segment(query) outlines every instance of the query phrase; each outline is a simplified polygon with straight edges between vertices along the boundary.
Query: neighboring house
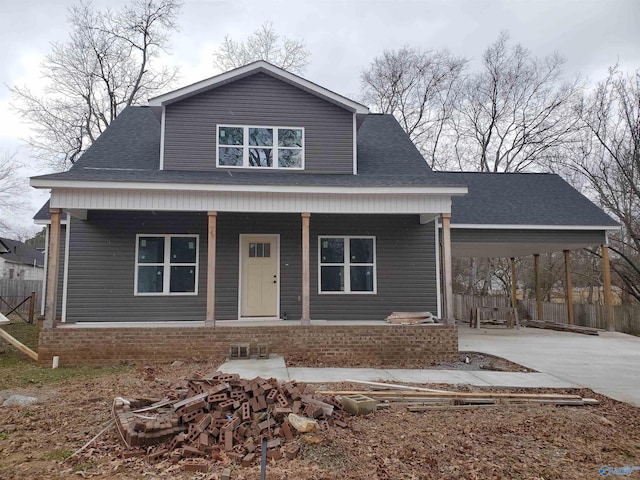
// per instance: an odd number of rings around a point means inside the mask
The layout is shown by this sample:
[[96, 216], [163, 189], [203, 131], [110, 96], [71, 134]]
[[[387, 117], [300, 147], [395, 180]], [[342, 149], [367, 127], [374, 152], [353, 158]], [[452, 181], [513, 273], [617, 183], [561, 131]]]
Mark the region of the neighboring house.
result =
[[511, 257], [606, 244], [606, 232], [618, 225], [557, 175], [433, 172], [392, 115], [370, 114], [367, 107], [267, 63], [260, 61], [155, 98], [145, 107], [127, 107], [69, 171], [31, 178], [33, 187], [51, 189], [51, 202], [36, 217], [37, 223], [52, 223], [50, 230], [55, 252], [48, 305], [57, 304], [56, 316], [65, 322], [205, 321], [246, 319], [333, 320], [381, 320], [394, 311], [431, 311], [446, 319], [451, 309], [451, 255]]
[[4, 238], [0, 238], [0, 279], [14, 280], [43, 280], [44, 276], [44, 254], [20, 241]]

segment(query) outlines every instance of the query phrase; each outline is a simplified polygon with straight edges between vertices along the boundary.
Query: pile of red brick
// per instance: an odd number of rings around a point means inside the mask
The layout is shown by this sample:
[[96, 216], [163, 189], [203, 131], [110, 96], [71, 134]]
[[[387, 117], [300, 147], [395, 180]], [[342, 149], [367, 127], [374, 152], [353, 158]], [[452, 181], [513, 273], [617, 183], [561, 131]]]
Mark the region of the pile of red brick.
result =
[[291, 414], [314, 419], [320, 431], [334, 426], [347, 427], [346, 418], [339, 400], [332, 396], [324, 396], [294, 382], [281, 383], [274, 379], [266, 380], [258, 377], [252, 380], [241, 379], [238, 375], [217, 373], [213, 375], [188, 379], [184, 388], [175, 388], [168, 392], [165, 400], [147, 406], [141, 401], [117, 398], [114, 402], [113, 411], [120, 437], [130, 450], [128, 454], [145, 454], [149, 460], [164, 458], [177, 462], [188, 458], [183, 464], [187, 470], [206, 470], [209, 462], [198, 459], [219, 460], [225, 458], [248, 467], [260, 458], [263, 440], [266, 439], [266, 454], [269, 459], [294, 458], [299, 448], [295, 441], [298, 432], [290, 422]]

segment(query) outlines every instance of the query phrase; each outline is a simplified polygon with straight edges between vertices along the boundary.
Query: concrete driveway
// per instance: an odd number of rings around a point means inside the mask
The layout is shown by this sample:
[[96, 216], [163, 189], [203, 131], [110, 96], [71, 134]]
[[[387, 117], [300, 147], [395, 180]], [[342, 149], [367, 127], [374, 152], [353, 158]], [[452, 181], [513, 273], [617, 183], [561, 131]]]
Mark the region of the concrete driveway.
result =
[[459, 327], [459, 351], [474, 351], [496, 355], [579, 386], [588, 387], [594, 391], [614, 399], [632, 404], [640, 407], [640, 337], [613, 332], [600, 332], [600, 336], [595, 336], [530, 328], [511, 329], [501, 328], [488, 328], [472, 329], [465, 325]]

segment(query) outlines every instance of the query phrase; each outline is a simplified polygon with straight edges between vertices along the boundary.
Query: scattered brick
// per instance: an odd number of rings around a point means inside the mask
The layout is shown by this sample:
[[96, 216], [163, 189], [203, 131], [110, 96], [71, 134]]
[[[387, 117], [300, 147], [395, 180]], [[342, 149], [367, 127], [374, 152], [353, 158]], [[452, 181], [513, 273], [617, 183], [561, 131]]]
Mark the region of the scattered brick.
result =
[[[144, 456], [150, 461], [165, 460], [180, 464], [185, 472], [208, 472], [212, 462], [229, 461], [249, 467], [260, 454], [262, 439], [267, 440], [266, 453], [270, 460], [294, 459], [300, 450], [295, 442], [298, 434], [286, 417], [293, 412], [316, 419], [324, 431], [335, 426], [347, 427], [346, 418], [340, 402], [334, 397], [317, 394], [294, 382], [281, 383], [274, 379], [266, 380], [258, 377], [252, 380], [241, 379], [238, 375], [217, 373], [205, 376], [195, 375], [166, 393], [166, 400], [151, 405], [146, 401], [118, 399], [114, 401], [113, 412], [120, 435], [129, 450], [123, 453], [123, 457]], [[229, 478], [229, 468], [220, 478]]]

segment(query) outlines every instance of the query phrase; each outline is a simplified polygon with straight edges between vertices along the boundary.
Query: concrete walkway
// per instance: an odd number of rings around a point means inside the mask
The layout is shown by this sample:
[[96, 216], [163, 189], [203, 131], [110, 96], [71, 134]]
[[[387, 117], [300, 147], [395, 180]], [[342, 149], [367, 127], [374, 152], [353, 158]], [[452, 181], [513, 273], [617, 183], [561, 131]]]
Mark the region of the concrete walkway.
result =
[[221, 365], [218, 369], [226, 373], [239, 373], [241, 377], [250, 379], [259, 376], [265, 378], [276, 378], [281, 381], [297, 380], [301, 382], [316, 383], [342, 382], [346, 380], [375, 381], [385, 381], [391, 383], [424, 383], [467, 384], [477, 386], [561, 388], [570, 388], [576, 385], [544, 373], [523, 373], [480, 371], [404, 369], [342, 368], [287, 368], [283, 358], [272, 354], [269, 359], [230, 360]]
[[518, 329], [492, 328], [471, 329], [465, 325], [459, 327], [459, 350], [486, 353], [502, 357], [535, 370], [541, 373], [523, 373], [480, 371], [354, 368], [287, 368], [282, 357], [274, 355], [265, 360], [231, 360], [220, 366], [222, 372], [237, 373], [246, 378], [262, 377], [267, 378], [274, 377], [282, 381], [293, 380], [314, 383], [342, 382], [346, 380], [383, 381], [394, 383], [423, 383], [466, 384], [478, 386], [543, 388], [562, 388], [585, 387], [617, 400], [640, 406], [640, 338], [615, 332], [601, 332], [599, 336], [592, 336], [547, 330], [522, 328]]
[[513, 329], [497, 328], [472, 329], [464, 325], [459, 327], [459, 351], [474, 351], [499, 356], [546, 374], [558, 380], [589, 388], [608, 397], [635, 405], [640, 407], [640, 337], [613, 332], [600, 332], [600, 336], [595, 336], [530, 328]]

